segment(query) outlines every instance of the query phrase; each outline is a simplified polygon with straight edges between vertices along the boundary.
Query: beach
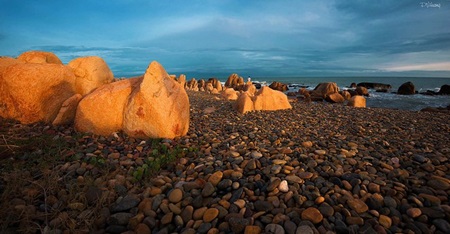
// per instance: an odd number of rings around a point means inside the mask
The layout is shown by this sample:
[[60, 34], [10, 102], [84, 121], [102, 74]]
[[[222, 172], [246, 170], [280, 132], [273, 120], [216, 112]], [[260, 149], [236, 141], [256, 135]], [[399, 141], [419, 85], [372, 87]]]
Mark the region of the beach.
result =
[[[450, 207], [448, 198], [450, 194], [450, 129], [449, 114], [378, 108], [354, 108], [336, 104], [292, 101], [292, 109], [273, 111], [252, 111], [243, 115], [234, 110], [232, 101], [223, 100], [219, 95], [188, 91], [190, 106], [190, 126], [186, 136], [158, 141], [130, 138], [121, 132], [109, 137], [77, 133], [72, 126], [48, 126], [44, 124], [23, 125], [0, 118], [0, 134], [3, 139], [0, 150], [2, 164], [0, 185], [1, 197], [1, 230], [5, 233], [33, 233], [45, 230], [60, 233], [331, 233], [450, 233]], [[160, 171], [149, 173], [152, 166], [161, 166]], [[157, 160], [158, 156], [167, 159], [168, 164]]]

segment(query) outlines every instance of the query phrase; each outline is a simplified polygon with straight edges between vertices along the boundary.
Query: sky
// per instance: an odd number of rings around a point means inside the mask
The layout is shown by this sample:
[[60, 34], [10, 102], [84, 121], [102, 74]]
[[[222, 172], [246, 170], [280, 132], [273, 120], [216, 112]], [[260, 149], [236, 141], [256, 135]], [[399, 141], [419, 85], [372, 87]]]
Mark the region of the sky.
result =
[[143, 74], [151, 61], [155, 60], [161, 63], [170, 74], [185, 74], [190, 78], [226, 77], [234, 72], [244, 77], [274, 77], [377, 76], [450, 77], [450, 0], [423, 1], [419, 0], [276, 0], [248, 0], [244, 1], [230, 0], [110, 0], [106, 1], [90, 0], [0, 0], [0, 55], [15, 57], [28, 50], [40, 50], [53, 52], [66, 64], [74, 58], [85, 56], [100, 56], [106, 61], [116, 77], [129, 77]]

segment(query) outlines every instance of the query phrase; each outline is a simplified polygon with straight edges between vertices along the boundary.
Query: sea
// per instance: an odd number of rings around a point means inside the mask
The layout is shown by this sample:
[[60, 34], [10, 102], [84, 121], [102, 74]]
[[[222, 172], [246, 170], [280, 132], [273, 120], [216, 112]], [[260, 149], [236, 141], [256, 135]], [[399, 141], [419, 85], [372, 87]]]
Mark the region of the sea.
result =
[[[312, 78], [298, 77], [252, 77], [252, 81], [270, 85], [274, 80], [289, 85], [289, 91], [298, 91], [298, 88], [306, 86], [308, 90], [313, 90], [319, 83], [326, 82], [335, 82], [339, 86], [340, 90], [344, 90], [349, 89], [351, 83], [372, 82], [377, 83], [390, 84], [393, 88], [386, 93], [378, 92], [372, 89], [369, 89], [369, 97], [366, 98], [366, 106], [373, 108], [385, 108], [418, 111], [427, 107], [447, 107], [450, 103], [450, 95], [435, 95], [433, 96], [421, 94], [428, 90], [438, 92], [441, 86], [445, 84], [450, 85], [450, 78], [407, 77], [316, 77]], [[395, 93], [402, 84], [408, 82], [412, 82], [419, 94], [411, 95], [399, 95]]]

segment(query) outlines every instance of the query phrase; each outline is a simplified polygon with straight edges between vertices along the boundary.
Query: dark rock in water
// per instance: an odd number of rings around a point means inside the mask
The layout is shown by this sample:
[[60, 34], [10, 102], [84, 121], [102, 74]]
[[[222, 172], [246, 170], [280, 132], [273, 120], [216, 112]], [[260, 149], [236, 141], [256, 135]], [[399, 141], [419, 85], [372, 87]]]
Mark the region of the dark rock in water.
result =
[[273, 83], [269, 85], [269, 87], [275, 90], [277, 90], [283, 92], [289, 90], [286, 84], [282, 84], [284, 83], [274, 81]]
[[378, 91], [379, 90], [386, 90], [386, 92], [392, 88], [393, 87], [389, 84], [378, 83], [366, 82], [360, 82], [362, 83], [358, 83], [355, 87], [356, 89], [356, 86], [360, 86], [364, 87], [368, 89], [374, 89]]
[[403, 84], [398, 88], [397, 94], [404, 95], [412, 95], [416, 93], [414, 84], [411, 82], [407, 82]]
[[352, 97], [358, 95], [358, 93], [354, 90], [347, 90], [350, 94]]
[[446, 85], [442, 85], [438, 93], [440, 95], [450, 95], [450, 85], [444, 84]]
[[357, 84], [355, 83], [350, 83], [352, 84], [348, 87], [351, 88], [356, 88], [357, 86]]
[[257, 82], [252, 82], [252, 83], [256, 88], [257, 89], [261, 89], [262, 86], [261, 83]]

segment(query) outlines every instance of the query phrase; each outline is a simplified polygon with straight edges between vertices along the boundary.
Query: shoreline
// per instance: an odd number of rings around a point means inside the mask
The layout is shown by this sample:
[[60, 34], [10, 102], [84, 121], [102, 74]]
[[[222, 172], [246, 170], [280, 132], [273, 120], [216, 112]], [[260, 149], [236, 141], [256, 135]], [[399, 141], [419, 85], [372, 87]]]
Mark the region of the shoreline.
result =
[[[449, 173], [450, 167], [450, 125], [447, 114], [375, 108], [355, 108], [325, 103], [292, 102], [293, 109], [276, 111], [255, 111], [242, 115], [233, 110], [232, 103], [203, 92], [188, 92], [191, 107], [190, 124], [187, 136], [155, 143], [130, 138], [118, 132], [117, 137], [103, 137], [76, 133], [72, 127], [54, 127], [41, 124], [26, 126], [1, 120], [0, 134], [6, 138], [17, 132], [17, 139], [45, 139], [38, 147], [23, 147], [20, 155], [10, 158], [1, 157], [3, 166], [1, 183], [3, 215], [2, 229], [39, 230], [38, 226], [52, 230], [111, 232], [152, 230], [152, 232], [205, 233], [212, 229], [224, 233], [244, 233], [247, 229], [268, 231], [282, 228], [286, 232], [302, 230], [323, 233], [327, 231], [400, 232], [448, 232], [450, 181]], [[155, 149], [160, 152], [175, 152], [183, 156], [173, 164], [168, 164], [156, 175], [144, 174], [138, 181], [134, 173], [145, 165]], [[54, 160], [46, 166], [38, 163], [46, 157], [44, 147], [60, 142], [62, 147], [52, 147]], [[20, 169], [33, 162], [41, 166], [25, 171]]]

